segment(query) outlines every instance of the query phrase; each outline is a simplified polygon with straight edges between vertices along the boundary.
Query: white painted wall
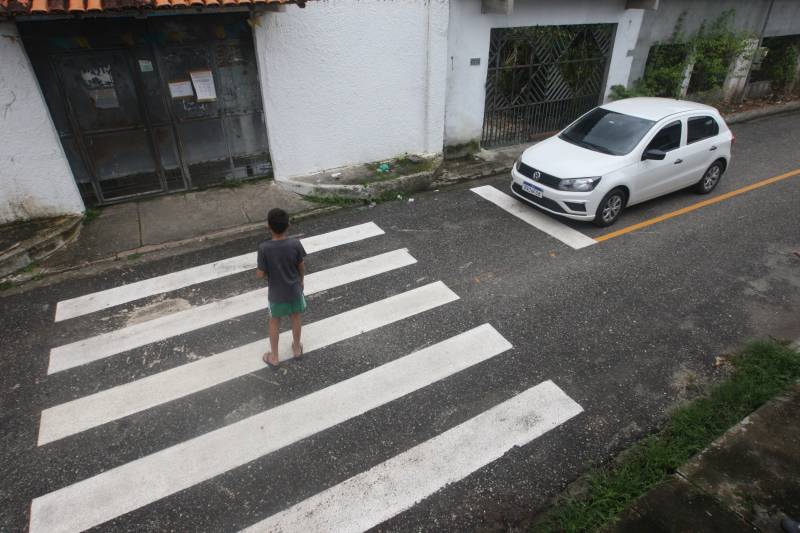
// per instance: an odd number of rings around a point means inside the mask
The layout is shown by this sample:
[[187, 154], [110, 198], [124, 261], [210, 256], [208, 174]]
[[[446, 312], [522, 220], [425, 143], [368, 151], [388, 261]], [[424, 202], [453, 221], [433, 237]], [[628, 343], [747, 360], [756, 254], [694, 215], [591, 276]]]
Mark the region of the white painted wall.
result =
[[[450, 26], [448, 40], [448, 70], [445, 143], [448, 147], [480, 140], [484, 114], [485, 90], [490, 34], [491, 28], [508, 27], [601, 23], [614, 23], [618, 25], [610, 66], [606, 91], [606, 96], [611, 86], [627, 83], [632, 59], [627, 52], [635, 47], [643, 14], [643, 10], [625, 10], [625, 0], [515, 0], [512, 15], [481, 14], [481, 0], [450, 0]], [[480, 58], [480, 66], [470, 66], [470, 58]]]
[[84, 206], [30, 63], [14, 24], [10, 22], [0, 22], [0, 223], [66, 214], [81, 214], [84, 210]]
[[271, 155], [277, 180], [311, 174], [322, 170], [384, 159], [404, 153], [441, 153], [443, 143], [447, 48], [448, 0], [321, 0], [307, 3], [304, 9], [291, 5], [282, 12], [270, 12], [258, 16], [254, 29]]

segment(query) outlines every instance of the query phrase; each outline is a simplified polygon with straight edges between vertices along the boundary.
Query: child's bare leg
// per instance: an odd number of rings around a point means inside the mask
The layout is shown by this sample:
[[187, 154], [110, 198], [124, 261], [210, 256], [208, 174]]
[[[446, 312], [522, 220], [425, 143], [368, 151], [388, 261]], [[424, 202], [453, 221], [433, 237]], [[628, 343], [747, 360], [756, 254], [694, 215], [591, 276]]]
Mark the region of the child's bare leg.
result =
[[296, 357], [302, 354], [301, 333], [302, 322], [300, 313], [292, 313], [290, 316], [292, 330], [293, 340], [292, 348], [293, 350], [293, 355]]
[[279, 338], [280, 318], [276, 318], [270, 317], [268, 327], [271, 352], [269, 358], [270, 363], [275, 364], [279, 364], [279, 351], [278, 353]]

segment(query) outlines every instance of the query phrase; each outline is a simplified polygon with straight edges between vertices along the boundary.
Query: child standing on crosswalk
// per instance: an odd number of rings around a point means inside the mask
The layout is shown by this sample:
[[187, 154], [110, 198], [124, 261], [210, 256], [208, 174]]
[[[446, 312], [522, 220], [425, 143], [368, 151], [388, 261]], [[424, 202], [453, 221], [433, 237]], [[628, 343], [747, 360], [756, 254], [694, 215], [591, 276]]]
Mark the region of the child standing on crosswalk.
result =
[[292, 331], [292, 352], [295, 359], [301, 358], [303, 354], [303, 346], [301, 342], [301, 314], [306, 308], [306, 302], [303, 294], [305, 269], [304, 260], [306, 252], [299, 240], [286, 237], [289, 224], [288, 214], [282, 209], [276, 208], [269, 211], [267, 223], [273, 238], [262, 242], [258, 245], [256, 278], [266, 278], [268, 283], [268, 303], [270, 315], [268, 325], [270, 348], [262, 357], [263, 361], [274, 370], [278, 367], [280, 361], [278, 348], [281, 317], [290, 316]]

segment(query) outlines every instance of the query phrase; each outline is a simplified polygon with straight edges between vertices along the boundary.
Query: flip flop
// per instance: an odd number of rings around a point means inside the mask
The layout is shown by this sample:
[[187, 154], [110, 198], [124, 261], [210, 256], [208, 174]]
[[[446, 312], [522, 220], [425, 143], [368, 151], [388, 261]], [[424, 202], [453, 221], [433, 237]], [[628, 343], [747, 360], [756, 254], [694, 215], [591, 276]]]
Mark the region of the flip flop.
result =
[[278, 370], [279, 366], [279, 364], [280, 363], [276, 364], [271, 363], [268, 359], [268, 355], [272, 352], [265, 352], [262, 357], [262, 361], [274, 372]]
[[293, 359], [298, 360], [298, 361], [303, 359], [304, 350], [303, 345], [304, 344], [300, 343], [300, 352], [298, 355], [294, 355], [293, 358]]

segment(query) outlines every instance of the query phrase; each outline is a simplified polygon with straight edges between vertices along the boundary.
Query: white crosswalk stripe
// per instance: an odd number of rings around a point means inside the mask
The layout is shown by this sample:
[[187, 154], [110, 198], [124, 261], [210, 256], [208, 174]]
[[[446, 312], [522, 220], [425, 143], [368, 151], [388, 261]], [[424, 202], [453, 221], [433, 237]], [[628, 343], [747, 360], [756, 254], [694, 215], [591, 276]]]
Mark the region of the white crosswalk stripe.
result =
[[235, 468], [403, 396], [480, 362], [511, 348], [510, 344], [490, 326], [485, 325], [298, 399], [68, 486], [35, 499], [31, 508], [31, 532], [53, 533], [77, 531], [92, 527]]
[[[261, 357], [267, 346], [266, 339], [242, 346], [69, 402], [42, 411], [38, 445], [47, 443], [200, 391], [264, 368]], [[307, 353], [412, 316], [456, 300], [458, 296], [440, 282], [435, 282], [304, 326], [304, 348]], [[283, 361], [291, 358], [291, 331], [281, 334], [279, 358]]]
[[[133, 301], [253, 269], [256, 263], [256, 253], [252, 252], [231, 258], [168, 274], [59, 302], [56, 309], [55, 322], [62, 321]], [[300, 240], [308, 254], [384, 234], [383, 230], [373, 223], [367, 223]]]
[[[30, 532], [74, 532], [94, 527], [155, 503], [416, 392], [436, 385], [473, 366], [488, 363], [513, 347], [491, 324], [484, 324], [321, 389], [36, 497], [30, 505]], [[251, 526], [246, 532], [275, 531], [361, 531], [380, 524], [451, 483], [460, 480], [505, 454], [511, 447], [524, 445], [582, 412], [582, 408], [548, 380], [404, 452], [293, 505], [286, 501], [281, 511]], [[261, 356], [268, 346], [265, 338], [141, 378], [95, 392], [42, 410], [37, 443], [58, 450], [62, 440], [80, 434], [92, 438], [91, 429], [155, 409], [257, 371], [265, 371]], [[267, 289], [258, 289], [52, 348], [48, 375], [71, 369], [79, 377], [83, 365], [204, 328], [222, 328], [224, 321], [265, 309]], [[303, 325], [303, 344], [308, 354], [404, 320], [410, 320], [460, 299], [443, 281], [436, 281]], [[59, 302], [55, 320], [60, 321], [255, 268], [255, 254], [251, 253]], [[309, 274], [305, 280], [305, 294], [325, 291], [407, 267], [418, 262], [406, 249], [398, 249]], [[309, 253], [381, 235], [384, 231], [372, 222], [302, 239]], [[280, 333], [280, 361], [291, 359], [291, 331]], [[493, 197], [494, 193], [484, 190], [482, 196]]]
[[[168, 315], [51, 349], [48, 375], [130, 350], [151, 343], [166, 339], [249, 313], [265, 309], [267, 298], [267, 289], [265, 288]], [[405, 249], [401, 249], [307, 275], [305, 281], [305, 294], [309, 295], [410, 265], [417, 262]]]
[[492, 186], [487, 185], [470, 189], [475, 193], [513, 215], [574, 249], [580, 249], [597, 243], [597, 241], [577, 231], [547, 215], [533, 208], [526, 205], [509, 195], [504, 193]]
[[321, 492], [244, 530], [243, 533], [265, 533], [360, 532], [371, 528], [412, 507], [415, 503], [432, 494], [446, 485], [459, 480], [500, 457], [513, 447], [525, 445], [582, 412], [582, 408], [550, 380], [526, 391], [427, 441], [337, 485]]

